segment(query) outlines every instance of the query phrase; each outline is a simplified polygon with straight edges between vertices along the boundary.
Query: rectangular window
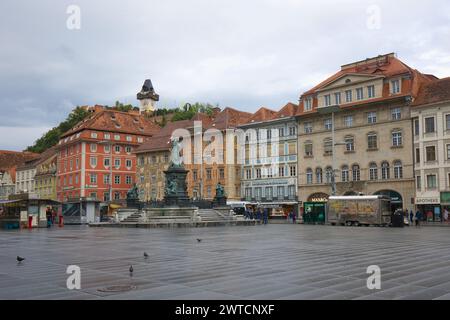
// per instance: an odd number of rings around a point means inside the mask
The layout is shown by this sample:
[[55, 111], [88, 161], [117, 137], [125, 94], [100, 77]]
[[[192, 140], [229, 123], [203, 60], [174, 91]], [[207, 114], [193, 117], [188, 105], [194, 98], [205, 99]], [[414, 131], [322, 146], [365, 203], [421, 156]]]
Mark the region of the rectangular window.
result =
[[415, 150], [415, 159], [417, 164], [421, 163], [420, 162], [420, 150], [421, 149], [417, 148]]
[[108, 174], [104, 174], [103, 179], [104, 177], [103, 181], [105, 185], [109, 185], [110, 183], [110, 175]]
[[450, 160], [450, 144], [448, 144], [446, 145], [447, 155], [447, 160]]
[[336, 93], [334, 94], [335, 96], [335, 101], [336, 105], [340, 105], [341, 103], [341, 93]]
[[357, 88], [356, 91], [357, 96], [357, 100], [361, 100], [364, 99], [364, 93], [363, 88]]
[[90, 144], [90, 151], [92, 152], [96, 152], [97, 150], [97, 144]]
[[97, 133], [95, 132], [91, 132], [91, 138], [92, 138], [96, 139], [97, 137]]
[[284, 177], [285, 175], [285, 171], [283, 166], [280, 166], [279, 169], [279, 177]]
[[94, 168], [97, 166], [97, 157], [90, 157], [90, 165], [93, 169]]
[[311, 98], [307, 98], [305, 101], [305, 107], [304, 111], [311, 111], [312, 109], [312, 100]]
[[417, 190], [421, 190], [422, 186], [421, 188], [421, 176], [417, 176], [416, 179], [416, 186]]
[[375, 86], [373, 85], [369, 86], [368, 87], [368, 98], [374, 98], [375, 96]]
[[419, 134], [419, 121], [420, 120], [416, 119], [414, 121], [414, 132], [415, 136], [418, 136]]
[[351, 152], [355, 151], [355, 149], [354, 138], [352, 137], [347, 137], [346, 139], [345, 137], [345, 142], [346, 150], [347, 152]]
[[434, 117], [427, 117], [429, 118], [425, 118], [425, 133], [434, 133], [435, 131], [435, 121]]
[[446, 114], [448, 115], [445, 115], [446, 127], [445, 126], [446, 130], [450, 130], [450, 114]]
[[332, 155], [333, 151], [332, 144], [332, 140], [330, 139], [328, 139], [324, 141], [324, 154], [327, 155]]
[[198, 177], [198, 173], [197, 170], [195, 170], [191, 173], [193, 173], [192, 177], [193, 175], [193, 181], [197, 181]]
[[104, 165], [105, 167], [109, 167], [110, 165], [110, 158], [104, 158]]
[[395, 147], [402, 146], [402, 133], [400, 132], [393, 132], [392, 135], [392, 145]]
[[126, 159], [126, 166], [127, 168], [131, 168], [132, 166], [132, 160], [130, 159]]
[[353, 125], [353, 116], [345, 116], [344, 119], [344, 123], [345, 127], [352, 127]]
[[283, 197], [284, 199], [285, 194], [285, 190], [284, 186], [278, 186], [277, 189], [277, 197], [282, 199]]
[[393, 120], [400, 120], [401, 118], [401, 108], [395, 108], [391, 110], [392, 121]]
[[121, 147], [118, 145], [115, 146], [115, 151], [116, 153], [120, 153], [121, 151]]
[[429, 162], [436, 161], [436, 157], [435, 146], [427, 146], [426, 149], [426, 160]]
[[391, 92], [392, 94], [396, 94], [400, 93], [400, 81], [398, 80], [395, 80], [391, 81]]
[[305, 156], [310, 157], [314, 156], [313, 155], [313, 144], [311, 143], [306, 143], [305, 146]]
[[219, 168], [219, 179], [225, 179], [225, 175], [224, 168]]
[[377, 135], [375, 134], [369, 134], [368, 137], [368, 149], [371, 150], [376, 150], [377, 148]]
[[296, 166], [290, 166], [290, 175], [291, 177], [295, 177], [296, 175]]
[[[289, 135], [291, 136], [295, 136], [296, 134], [296, 127], [291, 126], [290, 128], [289, 126]], [[270, 132], [269, 130], [268, 132]]]
[[351, 90], [347, 90], [345, 93], [346, 97], [346, 101], [347, 103], [352, 102], [352, 92]]
[[121, 181], [120, 176], [121, 175], [115, 175], [114, 178], [114, 183], [116, 184], [120, 184], [120, 179]]
[[211, 169], [207, 169], [206, 172], [206, 178], [207, 180], [211, 180], [212, 178], [212, 173]]
[[126, 177], [126, 184], [131, 185], [132, 183], [132, 177], [128, 175]]
[[437, 182], [436, 175], [427, 175], [427, 188], [430, 189], [436, 189], [437, 187]]
[[110, 134], [108, 133], [104, 133], [104, 139], [109, 140], [110, 138]]
[[368, 116], [368, 124], [375, 124], [377, 121], [377, 116], [376, 112], [369, 112], [367, 118]]
[[93, 173], [91, 173], [90, 178], [90, 183], [95, 185], [97, 182], [97, 174]]
[[247, 180], [251, 179], [252, 174], [251, 176], [251, 171], [252, 170], [248, 169], [246, 171], [246, 179], [249, 179]]
[[126, 153], [131, 153], [132, 152], [132, 148], [130, 146], [126, 146], [125, 149]]
[[257, 168], [259, 169], [256, 169], [256, 177], [257, 179], [261, 179], [261, 169]]
[[284, 128], [279, 128], [279, 137], [284, 137]]
[[126, 141], [131, 142], [132, 141], [132, 137], [127, 135], [126, 137]]
[[114, 140], [120, 140], [120, 135], [116, 134], [115, 136], [114, 134]]
[[114, 159], [114, 165], [116, 169], [120, 168], [121, 164], [121, 160], [119, 159]]
[[331, 104], [331, 95], [326, 95], [324, 96], [325, 102], [325, 106], [330, 106]]
[[326, 130], [331, 131], [332, 129], [332, 119], [326, 119], [324, 122], [325, 131]]
[[313, 131], [312, 122], [305, 122], [304, 125], [305, 133], [307, 134], [311, 134]]

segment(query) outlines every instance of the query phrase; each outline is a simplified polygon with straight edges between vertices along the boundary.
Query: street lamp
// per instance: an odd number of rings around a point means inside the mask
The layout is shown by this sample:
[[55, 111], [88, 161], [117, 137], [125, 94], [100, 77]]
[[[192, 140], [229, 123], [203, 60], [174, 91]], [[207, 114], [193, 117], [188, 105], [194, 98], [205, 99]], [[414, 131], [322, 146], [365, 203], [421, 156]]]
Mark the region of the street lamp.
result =
[[331, 114], [332, 118], [331, 120], [332, 132], [332, 174], [331, 178], [332, 186], [332, 196], [336, 196], [336, 190], [335, 169], [335, 145], [337, 145], [335, 141], [335, 113], [340, 111], [340, 106], [338, 105], [329, 105], [331, 106], [321, 107], [317, 109], [317, 112], [322, 115], [326, 115]]

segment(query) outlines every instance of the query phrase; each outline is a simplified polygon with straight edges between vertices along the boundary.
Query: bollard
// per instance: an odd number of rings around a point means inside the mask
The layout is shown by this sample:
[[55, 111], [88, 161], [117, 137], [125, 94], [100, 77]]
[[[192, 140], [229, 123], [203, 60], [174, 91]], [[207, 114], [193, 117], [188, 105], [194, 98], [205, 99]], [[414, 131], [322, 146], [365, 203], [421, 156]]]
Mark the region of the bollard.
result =
[[31, 214], [29, 217], [28, 215], [28, 228], [31, 229], [32, 229], [32, 225], [33, 217]]
[[60, 215], [59, 218], [59, 227], [63, 227], [64, 225], [64, 221], [62, 220], [64, 220], [62, 215]]

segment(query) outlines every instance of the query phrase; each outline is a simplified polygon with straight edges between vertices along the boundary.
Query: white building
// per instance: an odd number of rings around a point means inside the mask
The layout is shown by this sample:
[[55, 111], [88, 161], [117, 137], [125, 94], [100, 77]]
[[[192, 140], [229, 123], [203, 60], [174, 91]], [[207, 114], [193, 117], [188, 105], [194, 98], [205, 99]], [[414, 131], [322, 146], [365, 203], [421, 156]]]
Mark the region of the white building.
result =
[[36, 173], [36, 163], [39, 159], [35, 159], [28, 161], [23, 164], [16, 169], [16, 187], [15, 194], [22, 193], [27, 193], [31, 194], [35, 192], [35, 182], [34, 178]]
[[450, 78], [445, 78], [422, 86], [411, 110], [411, 115], [413, 123], [414, 143], [414, 166], [416, 185], [416, 193], [415, 202], [416, 208], [422, 211], [428, 218], [428, 220], [441, 221], [442, 213], [445, 208], [450, 209]]

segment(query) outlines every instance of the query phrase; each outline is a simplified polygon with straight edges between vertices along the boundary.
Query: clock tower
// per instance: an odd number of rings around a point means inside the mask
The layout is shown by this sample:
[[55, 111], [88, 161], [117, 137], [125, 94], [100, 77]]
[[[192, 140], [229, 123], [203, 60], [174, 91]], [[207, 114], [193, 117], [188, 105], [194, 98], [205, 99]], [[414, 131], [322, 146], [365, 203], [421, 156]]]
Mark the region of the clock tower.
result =
[[142, 87], [141, 91], [137, 94], [137, 98], [140, 102], [140, 111], [141, 113], [148, 112], [153, 112], [156, 108], [156, 102], [159, 101], [159, 95], [155, 93], [152, 83], [150, 79], [146, 79]]

